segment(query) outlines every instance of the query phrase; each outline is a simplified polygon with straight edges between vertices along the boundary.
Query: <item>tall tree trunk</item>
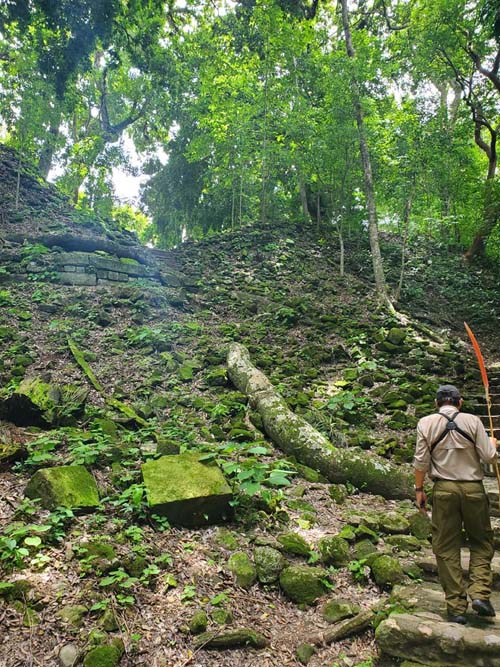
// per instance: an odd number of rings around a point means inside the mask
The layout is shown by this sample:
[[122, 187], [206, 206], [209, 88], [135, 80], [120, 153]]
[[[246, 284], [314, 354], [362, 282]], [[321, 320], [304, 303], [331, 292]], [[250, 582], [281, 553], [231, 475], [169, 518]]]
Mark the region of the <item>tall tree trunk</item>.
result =
[[476, 257], [484, 255], [486, 243], [492, 231], [500, 221], [500, 189], [494, 178], [486, 180], [485, 189], [483, 211], [483, 221], [470, 246], [465, 255], [465, 260], [470, 261]]
[[405, 207], [403, 215], [403, 239], [401, 253], [401, 261], [400, 276], [395, 296], [396, 302], [399, 301], [404, 279], [406, 263], [406, 253], [409, 231], [409, 224], [410, 218], [416, 186], [415, 177], [413, 177], [407, 199], [406, 198]]
[[[376, 205], [371, 164], [365, 128], [363, 111], [361, 103], [361, 93], [359, 84], [354, 73], [351, 81], [353, 102], [358, 132], [361, 160], [364, 177], [365, 193], [367, 207], [369, 227], [369, 236], [376, 289], [379, 299], [393, 312], [394, 308], [389, 298], [383, 270], [383, 263], [380, 249]], [[347, 0], [341, 0], [342, 21], [348, 57], [354, 60], [355, 56], [350, 27]]]
[[49, 173], [52, 166], [52, 163], [55, 150], [55, 146], [59, 133], [59, 126], [61, 117], [59, 113], [57, 119], [52, 119], [50, 123], [49, 131], [41, 151], [40, 154], [38, 165], [39, 170], [44, 179], [47, 179]]
[[307, 194], [305, 182], [301, 172], [299, 171], [298, 177], [300, 197], [301, 201], [302, 212], [304, 217], [307, 222], [310, 218], [310, 214], [307, 201]]

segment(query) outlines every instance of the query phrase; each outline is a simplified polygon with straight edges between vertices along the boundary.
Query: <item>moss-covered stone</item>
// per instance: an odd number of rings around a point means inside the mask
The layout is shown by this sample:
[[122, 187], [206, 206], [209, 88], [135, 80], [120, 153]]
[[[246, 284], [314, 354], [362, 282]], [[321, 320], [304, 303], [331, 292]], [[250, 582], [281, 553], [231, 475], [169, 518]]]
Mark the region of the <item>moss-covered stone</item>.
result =
[[83, 626], [83, 618], [88, 611], [87, 607], [83, 605], [66, 605], [60, 609], [56, 612], [56, 616], [63, 622], [76, 628]]
[[281, 573], [279, 580], [280, 585], [283, 591], [290, 599], [298, 604], [312, 604], [325, 593], [326, 588], [323, 582], [327, 577], [327, 573], [321, 568], [310, 567], [303, 565], [293, 565], [284, 569]]
[[58, 506], [68, 507], [74, 510], [86, 511], [95, 509], [99, 504], [99, 496], [95, 480], [84, 466], [62, 466], [38, 470], [28, 483], [25, 490], [25, 495], [30, 498], [40, 498], [42, 506], [47, 509], [53, 509]]
[[412, 535], [421, 540], [430, 539], [432, 531], [431, 521], [427, 513], [418, 511], [409, 516], [409, 521], [410, 531]]
[[357, 560], [361, 560], [366, 559], [371, 554], [377, 553], [377, 549], [375, 545], [371, 541], [367, 539], [363, 539], [358, 542], [354, 545], [354, 555]]
[[214, 539], [217, 544], [229, 550], [235, 550], [239, 547], [239, 542], [235, 534], [231, 531], [222, 527], [218, 529]]
[[180, 451], [180, 447], [179, 443], [174, 440], [165, 437], [159, 436], [157, 439], [157, 454], [164, 456], [167, 455], [178, 455]]
[[130, 576], [138, 578], [142, 575], [144, 571], [148, 564], [147, 560], [144, 556], [138, 555], [133, 555], [123, 560], [123, 566], [125, 570]]
[[390, 588], [404, 579], [404, 573], [398, 560], [388, 555], [381, 555], [373, 560], [370, 565], [372, 575], [377, 585], [384, 589]]
[[22, 381], [18, 388], [6, 398], [0, 402], [0, 416], [20, 426], [27, 426], [31, 425], [45, 427], [73, 424], [83, 413], [85, 403], [88, 393], [88, 389], [71, 385], [58, 385], [44, 382], [37, 378], [30, 378]]
[[366, 525], [362, 524], [355, 529], [356, 539], [359, 540], [367, 539], [371, 541], [375, 544], [378, 543], [379, 539], [380, 539], [377, 533], [372, 529]]
[[17, 461], [24, 459], [27, 455], [27, 451], [25, 447], [17, 443], [11, 442], [0, 442], [0, 470]]
[[337, 567], [343, 567], [349, 562], [349, 545], [347, 541], [338, 536], [328, 536], [319, 540], [317, 547], [321, 556], [321, 560], [325, 563]]
[[83, 662], [83, 667], [118, 667], [122, 656], [125, 651], [119, 647], [113, 644], [103, 646], [98, 646], [87, 653]]
[[356, 539], [356, 535], [355, 528], [349, 524], [348, 524], [344, 526], [338, 534], [338, 537], [340, 537], [345, 540], [349, 542], [354, 542]]
[[211, 613], [211, 617], [214, 622], [219, 625], [227, 625], [233, 622], [233, 615], [231, 611], [227, 609], [221, 608], [216, 608]]
[[402, 551], [412, 551], [410, 552], [421, 550], [422, 546], [419, 540], [415, 536], [411, 535], [390, 535], [386, 537], [385, 542], [393, 546]]
[[327, 623], [332, 624], [336, 623], [342, 620], [356, 615], [360, 610], [359, 606], [343, 599], [333, 599], [326, 602], [321, 611], [322, 616]]
[[23, 626], [28, 628], [32, 628], [40, 623], [40, 618], [36, 611], [30, 607], [25, 607], [23, 614]]
[[119, 625], [117, 617], [115, 613], [112, 609], [108, 608], [104, 612], [99, 620], [99, 624], [102, 629], [106, 632], [114, 632], [119, 629]]
[[343, 484], [331, 484], [329, 487], [329, 492], [330, 496], [334, 503], [339, 504], [343, 504], [348, 496], [347, 487]]
[[97, 571], [105, 572], [109, 568], [116, 557], [116, 552], [113, 546], [107, 542], [96, 539], [88, 542], [84, 542], [79, 545], [77, 552], [78, 558], [82, 560], [84, 559], [93, 565], [91, 567]]
[[170, 522], [186, 526], [197, 526], [215, 523], [226, 520], [232, 516], [232, 509], [230, 503], [232, 499], [232, 492], [218, 466], [201, 464], [199, 454], [185, 453], [180, 455], [164, 456], [157, 460], [143, 464], [142, 471], [149, 507], [152, 513], [167, 517]]
[[379, 522], [379, 528], [382, 532], [390, 534], [401, 534], [408, 533], [410, 529], [410, 523], [406, 518], [397, 512], [393, 511], [385, 512], [380, 514], [378, 522]]
[[311, 552], [311, 547], [302, 536], [296, 533], [291, 532], [289, 533], [281, 534], [276, 538], [282, 547], [282, 552], [305, 557], [309, 557]]
[[194, 635], [197, 635], [205, 631], [208, 625], [208, 617], [205, 611], [200, 609], [194, 613], [189, 622], [189, 632]]
[[208, 385], [217, 387], [220, 386], [225, 386], [227, 383], [227, 372], [226, 368], [219, 368], [211, 370], [206, 376], [205, 380]]
[[316, 651], [316, 648], [312, 644], [304, 643], [297, 646], [296, 651], [296, 656], [299, 662], [304, 665], [307, 665]]
[[236, 581], [236, 584], [244, 588], [249, 588], [254, 584], [257, 578], [257, 571], [255, 566], [247, 554], [240, 551], [231, 555], [228, 562], [228, 568], [234, 576]]
[[266, 546], [259, 546], [254, 549], [254, 560], [259, 581], [264, 584], [270, 584], [277, 581], [281, 572], [285, 566], [286, 562], [282, 554], [276, 549]]

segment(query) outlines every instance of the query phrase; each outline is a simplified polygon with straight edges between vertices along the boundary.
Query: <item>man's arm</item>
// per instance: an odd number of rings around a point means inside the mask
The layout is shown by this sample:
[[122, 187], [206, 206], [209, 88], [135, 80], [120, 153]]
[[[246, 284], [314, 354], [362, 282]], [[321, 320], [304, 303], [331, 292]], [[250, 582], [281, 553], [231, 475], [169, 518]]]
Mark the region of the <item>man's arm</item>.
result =
[[497, 448], [498, 444], [496, 438], [488, 436], [482, 422], [477, 418], [478, 423], [476, 431], [476, 448], [481, 460], [488, 464], [492, 463], [495, 461], [497, 454]]
[[430, 463], [430, 450], [426, 439], [420, 427], [420, 423], [417, 426], [417, 439], [414, 459], [415, 479], [415, 485], [416, 503], [418, 507], [422, 509], [425, 508], [427, 498], [424, 489], [424, 482]]

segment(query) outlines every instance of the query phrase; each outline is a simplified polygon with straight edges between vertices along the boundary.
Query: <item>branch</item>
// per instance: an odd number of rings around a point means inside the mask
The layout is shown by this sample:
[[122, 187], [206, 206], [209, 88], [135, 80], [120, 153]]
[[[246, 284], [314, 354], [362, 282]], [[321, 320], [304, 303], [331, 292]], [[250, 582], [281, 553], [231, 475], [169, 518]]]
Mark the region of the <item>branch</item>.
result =
[[104, 67], [103, 74], [99, 85], [100, 91], [100, 111], [101, 123], [104, 134], [113, 137], [118, 137], [127, 127], [135, 122], [144, 115], [149, 100], [145, 100], [143, 107], [137, 111], [138, 105], [136, 101], [133, 104], [131, 113], [116, 125], [112, 125], [109, 118], [109, 112], [107, 106], [107, 97], [108, 93], [107, 88], [107, 79], [108, 67]]
[[319, 3], [319, 0], [313, 0], [311, 5], [310, 7], [304, 6], [304, 9], [305, 17], [309, 20], [313, 19], [316, 15]]
[[380, 5], [381, 3], [384, 18], [388, 29], [395, 32], [404, 30], [409, 27], [409, 23], [398, 25], [391, 24], [391, 20], [390, 18], [385, 0], [381, 0]]
[[498, 73], [500, 66], [500, 49], [498, 50], [491, 70], [487, 69], [481, 62], [481, 58], [473, 49], [471, 43], [468, 43], [465, 49], [466, 51], [473, 61], [477, 71], [490, 80], [493, 84], [496, 90], [500, 93], [500, 77]]

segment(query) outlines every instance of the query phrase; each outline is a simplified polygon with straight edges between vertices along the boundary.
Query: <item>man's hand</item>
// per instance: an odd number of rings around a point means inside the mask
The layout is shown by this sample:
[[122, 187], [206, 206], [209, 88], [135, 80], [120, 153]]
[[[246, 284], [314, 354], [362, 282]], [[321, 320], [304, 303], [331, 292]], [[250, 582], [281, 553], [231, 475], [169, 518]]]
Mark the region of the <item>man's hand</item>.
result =
[[495, 437], [491, 436], [490, 439], [492, 444], [497, 448], [498, 448], [498, 441]]
[[416, 491], [416, 504], [419, 509], [425, 511], [426, 506], [427, 498], [425, 491]]

